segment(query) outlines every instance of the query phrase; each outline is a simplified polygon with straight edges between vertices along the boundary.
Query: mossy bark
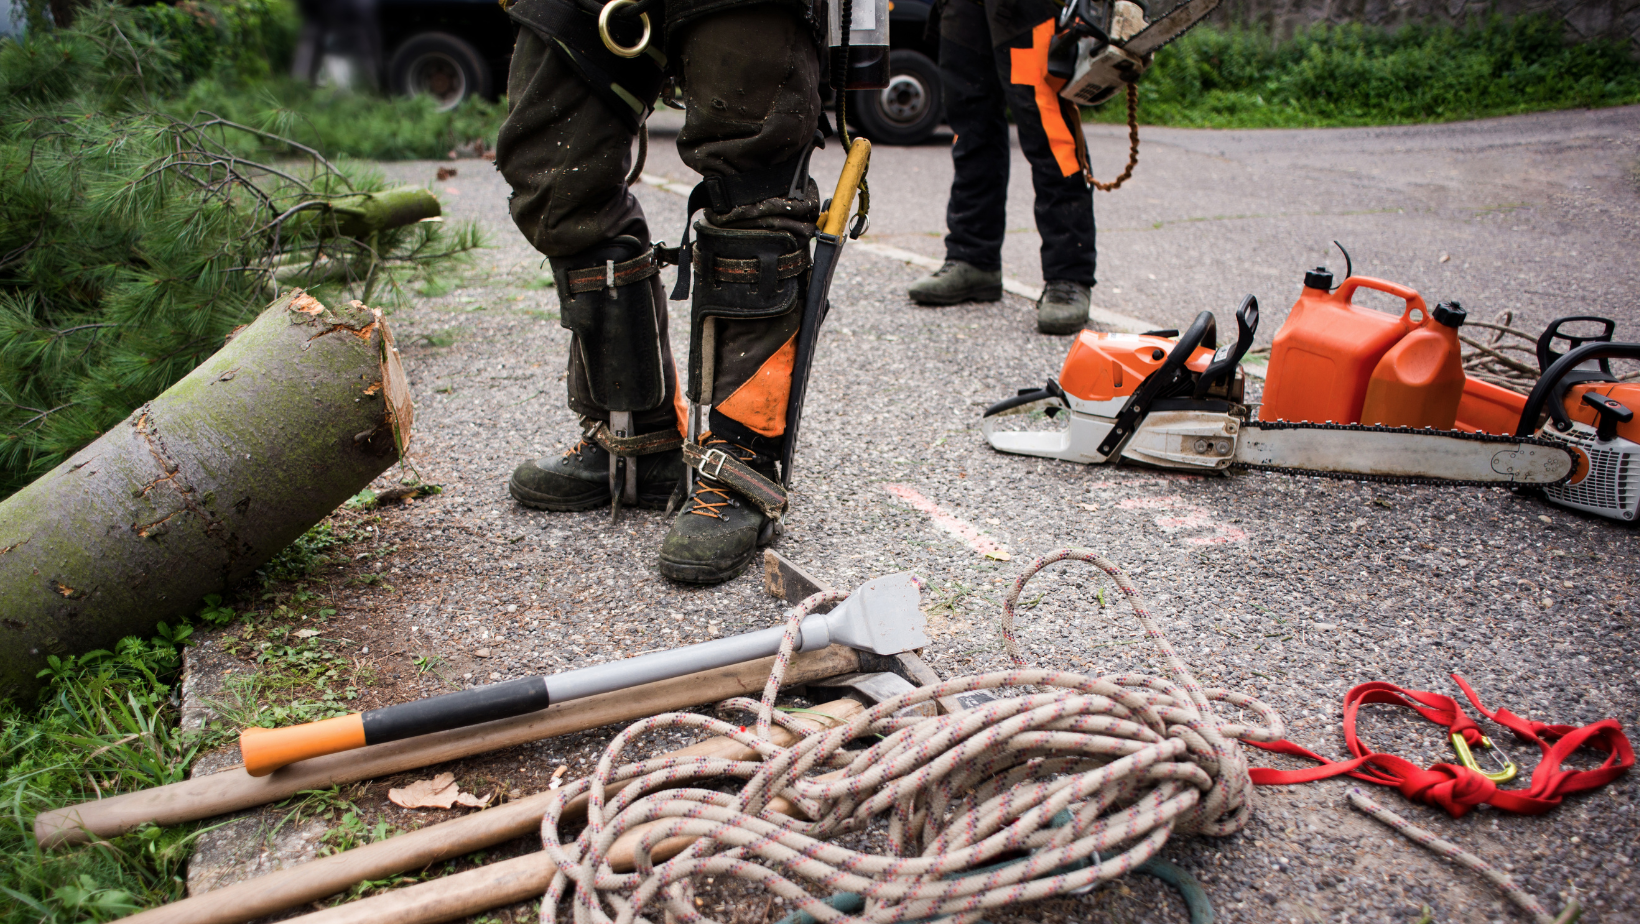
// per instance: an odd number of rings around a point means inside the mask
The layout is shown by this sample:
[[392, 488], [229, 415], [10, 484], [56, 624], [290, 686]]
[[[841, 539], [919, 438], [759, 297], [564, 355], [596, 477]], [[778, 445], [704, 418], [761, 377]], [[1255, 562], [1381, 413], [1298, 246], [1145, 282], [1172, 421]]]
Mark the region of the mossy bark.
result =
[[[358, 304], [332, 311], [298, 290], [281, 297], [201, 366], [61, 465], [0, 504], [0, 698], [27, 698], [36, 690], [47, 657], [112, 647], [123, 636], [151, 634], [159, 621], [174, 621], [195, 612], [202, 598], [245, 578], [394, 462], [408, 429], [410, 410], [389, 331], [380, 316]], [[396, 395], [397, 416], [389, 410], [389, 394]]]
[[441, 205], [431, 191], [420, 187], [400, 187], [377, 192], [352, 195], [329, 201], [322, 207], [299, 213], [291, 219], [296, 222], [319, 221], [323, 229], [331, 229], [344, 236], [363, 239], [376, 232], [384, 231], [441, 216]]

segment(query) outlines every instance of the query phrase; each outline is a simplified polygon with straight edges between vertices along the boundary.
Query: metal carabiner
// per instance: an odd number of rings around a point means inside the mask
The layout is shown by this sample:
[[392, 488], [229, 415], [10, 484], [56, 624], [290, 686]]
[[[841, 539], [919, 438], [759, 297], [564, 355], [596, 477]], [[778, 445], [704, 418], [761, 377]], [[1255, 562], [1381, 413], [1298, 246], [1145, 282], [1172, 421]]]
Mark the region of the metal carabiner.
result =
[[1502, 783], [1510, 781], [1518, 775], [1518, 768], [1501, 749], [1496, 747], [1487, 737], [1481, 736], [1480, 745], [1491, 750], [1495, 759], [1502, 769], [1494, 772], [1487, 772], [1480, 768], [1467, 742], [1461, 733], [1452, 733], [1450, 737], [1452, 746], [1457, 755], [1460, 764], [1478, 773], [1494, 783]]
[[609, 31], [609, 18], [619, 7], [636, 5], [637, 0], [608, 0], [601, 9], [598, 18], [598, 31], [601, 41], [610, 52], [624, 58], [635, 58], [647, 49], [651, 36], [651, 23], [647, 13], [641, 13], [639, 17], [643, 27], [642, 36], [635, 45], [628, 47], [621, 46], [612, 37]]

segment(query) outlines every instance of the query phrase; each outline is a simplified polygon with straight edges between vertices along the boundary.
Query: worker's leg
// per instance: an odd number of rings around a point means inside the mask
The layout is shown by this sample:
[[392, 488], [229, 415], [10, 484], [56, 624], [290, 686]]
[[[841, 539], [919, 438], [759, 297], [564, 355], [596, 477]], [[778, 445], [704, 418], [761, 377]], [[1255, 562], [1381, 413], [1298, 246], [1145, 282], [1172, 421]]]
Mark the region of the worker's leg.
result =
[[952, 152], [953, 178], [947, 208], [946, 264], [937, 273], [912, 285], [909, 295], [920, 304], [952, 304], [964, 301], [993, 301], [1001, 298], [1001, 251], [1006, 229], [1006, 206], [1010, 149], [1003, 88], [994, 67], [984, 6], [972, 0], [948, 0], [941, 11], [939, 56], [947, 120], [955, 135]]
[[1096, 255], [1092, 189], [1083, 175], [1074, 135], [1082, 130], [1076, 108], [1057, 95], [1063, 81], [1046, 73], [1047, 50], [1054, 23], [1049, 19], [997, 50], [999, 70], [1006, 79], [1008, 104], [1014, 114], [1021, 148], [1031, 166], [1035, 200], [1035, 219], [1041, 239], [1042, 276], [1047, 284], [1039, 308], [1038, 328], [1047, 333], [1068, 333], [1081, 328], [1086, 318], [1089, 289], [1095, 282]]
[[[768, 514], [755, 502], [784, 504], [775, 463], [783, 450], [796, 340], [809, 277], [808, 247], [819, 213], [818, 191], [805, 170], [820, 111], [818, 49], [810, 28], [792, 6], [769, 4], [715, 13], [685, 23], [677, 39], [687, 116], [677, 144], [684, 162], [703, 174], [712, 199], [693, 228], [694, 247], [689, 397], [699, 405], [710, 405], [709, 429], [691, 454], [701, 456], [693, 492], [662, 545], [660, 572], [676, 580], [716, 583], [741, 573], [754, 557], [760, 538], [769, 539]], [[764, 483], [730, 477], [741, 466]]]
[[[612, 108], [610, 95], [598, 92], [562, 43], [531, 26], [545, 4], [520, 0], [510, 10], [521, 25], [508, 82], [509, 113], [498, 137], [497, 166], [513, 187], [510, 210], [520, 230], [552, 263], [563, 326], [572, 331], [567, 386], [569, 407], [584, 418], [589, 435], [563, 456], [524, 462], [514, 473], [509, 486], [514, 497], [526, 505], [553, 510], [585, 509], [610, 503], [610, 451], [638, 455], [639, 501], [648, 506], [664, 506], [682, 472], [675, 371], [666, 334], [667, 316], [643, 212], [625, 184], [636, 126], [635, 113]], [[614, 413], [617, 426], [630, 415], [629, 436], [648, 436], [646, 441], [623, 443], [604, 426]]]

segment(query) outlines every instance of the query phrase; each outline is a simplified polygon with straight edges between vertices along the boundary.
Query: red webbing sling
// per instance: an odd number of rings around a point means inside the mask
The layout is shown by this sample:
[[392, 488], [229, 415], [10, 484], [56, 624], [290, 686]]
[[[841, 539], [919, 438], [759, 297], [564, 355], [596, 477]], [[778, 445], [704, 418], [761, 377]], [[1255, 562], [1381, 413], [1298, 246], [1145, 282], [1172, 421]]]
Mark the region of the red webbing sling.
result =
[[[1343, 731], [1354, 759], [1335, 763], [1285, 739], [1274, 743], [1244, 742], [1266, 750], [1314, 760], [1322, 766], [1299, 771], [1251, 768], [1251, 779], [1257, 785], [1290, 785], [1346, 775], [1374, 784], [1395, 787], [1412, 800], [1437, 805], [1459, 818], [1476, 805], [1487, 804], [1518, 814], [1541, 814], [1558, 805], [1564, 795], [1599, 787], [1620, 776], [1635, 763], [1633, 751], [1618, 722], [1610, 718], [1585, 726], [1551, 725], [1521, 718], [1505, 709], [1488, 711], [1462, 676], [1451, 675], [1480, 714], [1510, 729], [1519, 740], [1537, 744], [1543, 754], [1526, 791], [1503, 790], [1483, 775], [1461, 764], [1439, 763], [1425, 769], [1393, 755], [1374, 752], [1361, 742], [1356, 732], [1356, 718], [1361, 704], [1384, 703], [1411, 708], [1474, 746], [1480, 743], [1482, 731], [1453, 698], [1426, 691], [1408, 690], [1383, 681], [1357, 685], [1345, 696]], [[1561, 763], [1583, 745], [1605, 751], [1608, 757], [1600, 767], [1585, 771], [1563, 770]]]

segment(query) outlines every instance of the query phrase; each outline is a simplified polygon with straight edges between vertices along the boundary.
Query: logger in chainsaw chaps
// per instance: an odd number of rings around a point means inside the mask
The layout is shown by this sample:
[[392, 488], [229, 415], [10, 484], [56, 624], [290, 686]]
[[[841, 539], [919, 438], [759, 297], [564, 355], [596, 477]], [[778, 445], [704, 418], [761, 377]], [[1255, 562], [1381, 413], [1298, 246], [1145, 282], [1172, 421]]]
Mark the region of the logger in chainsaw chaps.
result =
[[1059, 7], [1048, 0], [946, 0], [938, 7], [939, 59], [948, 122], [955, 135], [952, 151], [954, 172], [947, 208], [946, 258], [939, 270], [909, 287], [909, 298], [921, 305], [940, 306], [972, 301], [1000, 301], [1002, 294], [1001, 252], [1006, 229], [1006, 205], [1010, 155], [1008, 110], [1015, 114], [1020, 146], [1030, 165], [1035, 196], [1035, 222], [1041, 237], [1041, 270], [1045, 285], [1037, 304], [1037, 330], [1047, 334], [1070, 334], [1084, 327], [1097, 268], [1092, 189], [1084, 175], [1084, 148], [1077, 106], [1057, 94], [1064, 81], [1047, 75], [1048, 55]]
[[[498, 135], [497, 166], [513, 189], [509, 208], [517, 226], [551, 264], [564, 326], [572, 332], [566, 381], [568, 405], [582, 420], [582, 437], [568, 452], [519, 464], [509, 480], [509, 493], [524, 506], [558, 512], [636, 506], [679, 511], [659, 551], [659, 572], [682, 582], [717, 583], [742, 573], [760, 546], [772, 542], [784, 513], [797, 414], [832, 262], [810, 254], [811, 241], [840, 246], [838, 235], [819, 232], [823, 204], [808, 168], [811, 152], [820, 143], [823, 6], [810, 0], [611, 0], [601, 5], [567, 0], [512, 0], [507, 13], [520, 27], [508, 85], [509, 114]], [[647, 141], [643, 126], [658, 97], [672, 101], [680, 89], [687, 120], [677, 139], [682, 160], [705, 177], [689, 197], [688, 215], [702, 214], [676, 249], [657, 244], [629, 184], [638, 178]], [[684, 388], [670, 349], [661, 266], [679, 264], [679, 282], [670, 297], [691, 300], [690, 350]], [[850, 89], [887, 74], [887, 45], [850, 48], [846, 33], [838, 61], [849, 61]], [[846, 218], [854, 193], [840, 185], [837, 209]], [[863, 168], [863, 140], [848, 160]]]

